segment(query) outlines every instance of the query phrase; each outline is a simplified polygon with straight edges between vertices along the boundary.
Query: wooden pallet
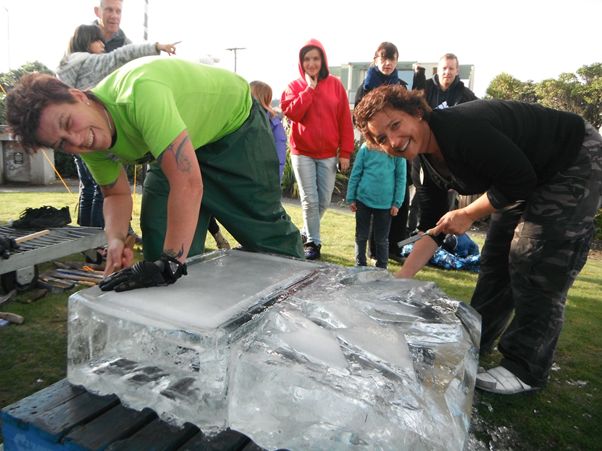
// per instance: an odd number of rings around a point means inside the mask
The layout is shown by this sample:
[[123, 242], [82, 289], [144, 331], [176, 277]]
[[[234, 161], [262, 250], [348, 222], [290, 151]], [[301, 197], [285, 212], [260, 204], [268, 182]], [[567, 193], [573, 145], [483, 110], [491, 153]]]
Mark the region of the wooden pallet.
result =
[[124, 407], [115, 395], [105, 396], [93, 395], [81, 387], [74, 387], [64, 379], [32, 395], [2, 409], [1, 417], [4, 451], [37, 450], [84, 451], [89, 450], [131, 451], [190, 450], [216, 451], [220, 450], [241, 451], [258, 451], [263, 450], [243, 434], [229, 429], [211, 438], [204, 435], [199, 428], [188, 423], [181, 428], [175, 427], [159, 419], [155, 413], [149, 409], [138, 411]]

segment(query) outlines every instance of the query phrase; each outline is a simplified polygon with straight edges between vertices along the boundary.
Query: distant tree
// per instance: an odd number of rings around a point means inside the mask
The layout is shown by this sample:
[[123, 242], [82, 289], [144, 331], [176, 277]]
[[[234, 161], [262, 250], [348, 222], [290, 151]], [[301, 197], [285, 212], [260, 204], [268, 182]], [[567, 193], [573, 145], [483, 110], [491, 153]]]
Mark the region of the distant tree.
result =
[[589, 66], [583, 66], [576, 71], [583, 82], [580, 90], [583, 100], [584, 116], [592, 125], [598, 129], [602, 126], [602, 63], [596, 63]]
[[492, 98], [504, 100], [515, 100], [533, 103], [537, 101], [537, 97], [535, 93], [535, 84], [531, 81], [523, 82], [506, 73], [502, 73], [494, 78], [490, 84], [486, 92], [486, 98]]
[[548, 107], [573, 112], [579, 114], [592, 124], [597, 130], [602, 124], [602, 63], [595, 63], [591, 65], [585, 65], [578, 69], [575, 74], [571, 73], [563, 73], [556, 79], [547, 79], [535, 84], [531, 81], [523, 82], [506, 73], [502, 73], [493, 79], [486, 92], [488, 98], [536, 102]]
[[14, 69], [4, 73], [0, 73], [0, 123], [5, 123], [5, 97], [8, 92], [24, 74], [34, 72], [40, 72], [54, 75], [54, 72], [50, 70], [47, 66], [37, 61], [35, 62], [30, 62], [26, 63], [17, 69]]
[[14, 69], [4, 73], [0, 73], [0, 84], [3, 86], [4, 90], [8, 92], [24, 74], [28, 73], [37, 72], [47, 73], [53, 75], [55, 73], [42, 63], [36, 61], [34, 62], [27, 62], [17, 69]]
[[576, 75], [571, 73], [562, 73], [557, 80], [551, 79], [544, 80], [536, 85], [536, 92], [542, 105], [552, 108], [561, 110], [574, 112], [581, 115], [584, 113], [583, 108], [582, 96], [580, 94], [580, 89], [581, 85]]

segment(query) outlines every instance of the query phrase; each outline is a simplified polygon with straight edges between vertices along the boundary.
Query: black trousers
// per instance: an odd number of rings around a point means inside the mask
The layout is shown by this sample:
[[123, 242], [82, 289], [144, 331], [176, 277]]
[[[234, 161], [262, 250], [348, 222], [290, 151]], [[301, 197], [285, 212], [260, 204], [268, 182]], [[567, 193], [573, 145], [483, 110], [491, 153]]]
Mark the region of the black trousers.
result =
[[501, 365], [532, 386], [543, 386], [547, 381], [564, 319], [564, 309], [568, 291], [586, 262], [594, 230], [593, 218], [600, 204], [602, 185], [602, 137], [588, 124], [583, 147], [571, 167], [563, 170], [545, 184], [539, 186], [527, 200], [492, 215], [485, 244], [482, 250], [479, 278], [470, 304], [482, 315], [481, 353], [487, 352], [499, 337], [498, 349], [503, 356]]

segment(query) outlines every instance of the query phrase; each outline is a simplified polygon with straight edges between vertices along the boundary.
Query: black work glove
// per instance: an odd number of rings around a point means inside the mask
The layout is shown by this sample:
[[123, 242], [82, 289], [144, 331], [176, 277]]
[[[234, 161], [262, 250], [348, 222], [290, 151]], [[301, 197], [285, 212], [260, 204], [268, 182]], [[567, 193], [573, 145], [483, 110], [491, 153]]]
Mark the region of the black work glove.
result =
[[165, 254], [162, 254], [160, 259], [154, 262], [146, 261], [139, 262], [128, 268], [123, 269], [109, 276], [101, 281], [98, 285], [102, 291], [107, 291], [114, 290], [118, 292], [148, 287], [161, 286], [172, 284], [183, 275], [187, 275], [187, 271], [186, 264], [180, 262], [176, 259]]
[[0, 236], [0, 257], [7, 260], [10, 256], [10, 252], [19, 248], [19, 246], [13, 238], [6, 237]]

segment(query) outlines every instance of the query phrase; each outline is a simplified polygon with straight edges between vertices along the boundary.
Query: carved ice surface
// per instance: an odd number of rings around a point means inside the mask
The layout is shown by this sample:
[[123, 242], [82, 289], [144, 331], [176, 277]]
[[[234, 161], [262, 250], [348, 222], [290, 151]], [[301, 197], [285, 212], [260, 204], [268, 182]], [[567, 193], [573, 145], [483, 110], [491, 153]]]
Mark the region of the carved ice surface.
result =
[[218, 251], [193, 260], [189, 265], [189, 275], [171, 286], [120, 293], [101, 292], [95, 287], [72, 295], [69, 302], [68, 380], [98, 394], [116, 393], [126, 405], [139, 409], [150, 407], [166, 420], [179, 424], [189, 421], [208, 433], [216, 433], [226, 427], [238, 430], [265, 448], [314, 449], [463, 449], [467, 441], [478, 358], [480, 318], [470, 307], [446, 297], [432, 283], [395, 279], [384, 270], [350, 268], [238, 251]]

